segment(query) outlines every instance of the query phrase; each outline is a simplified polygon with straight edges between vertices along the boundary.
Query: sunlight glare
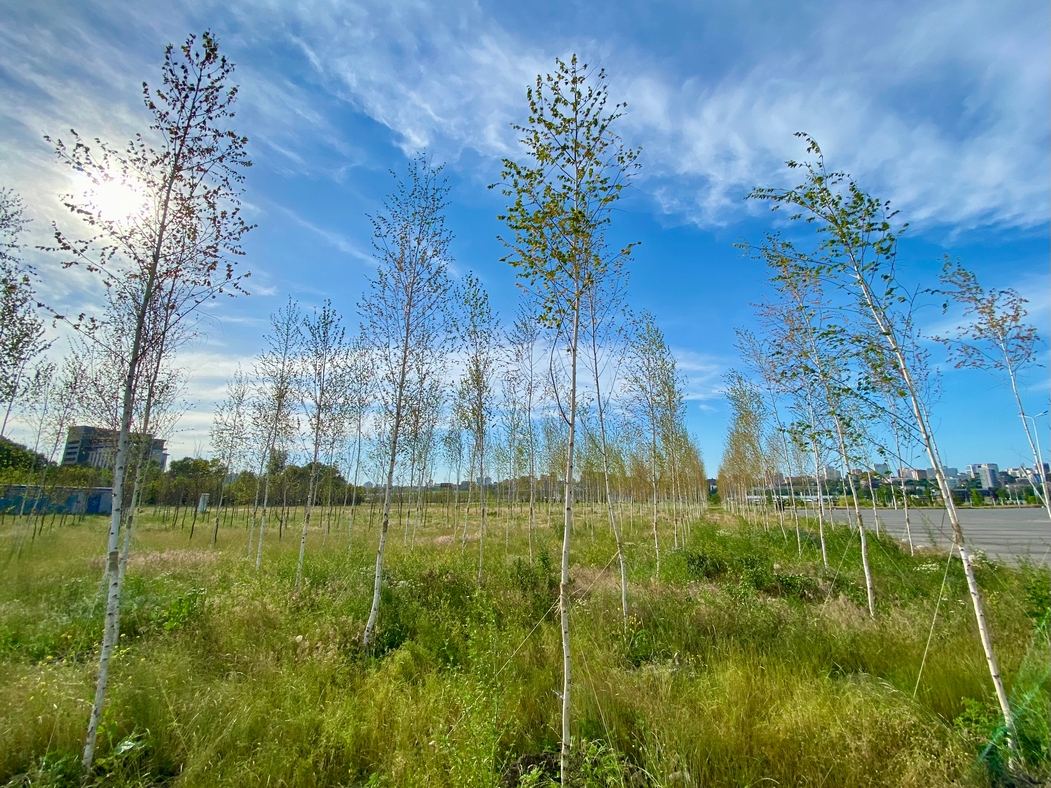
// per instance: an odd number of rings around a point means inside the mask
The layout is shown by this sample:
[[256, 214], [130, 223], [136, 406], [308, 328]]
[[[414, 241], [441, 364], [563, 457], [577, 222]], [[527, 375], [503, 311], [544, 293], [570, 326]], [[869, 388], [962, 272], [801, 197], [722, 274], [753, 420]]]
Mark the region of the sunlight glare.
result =
[[144, 214], [146, 206], [145, 194], [133, 184], [116, 177], [112, 180], [103, 181], [95, 185], [86, 175], [78, 175], [78, 190], [100, 213], [107, 220], [125, 221]]

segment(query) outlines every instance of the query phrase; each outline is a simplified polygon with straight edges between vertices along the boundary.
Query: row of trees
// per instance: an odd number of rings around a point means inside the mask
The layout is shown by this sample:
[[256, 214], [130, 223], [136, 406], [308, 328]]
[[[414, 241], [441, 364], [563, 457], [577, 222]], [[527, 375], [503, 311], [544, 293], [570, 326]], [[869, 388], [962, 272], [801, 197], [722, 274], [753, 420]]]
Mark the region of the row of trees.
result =
[[[1051, 516], [1047, 482], [1018, 388], [1018, 374], [1034, 360], [1037, 332], [1025, 324], [1025, 300], [1011, 290], [985, 291], [962, 265], [946, 261], [938, 287], [925, 289], [908, 285], [898, 263], [898, 243], [905, 228], [888, 204], [871, 197], [844, 173], [828, 172], [817, 142], [805, 135], [809, 159], [788, 164], [804, 176], [794, 189], [755, 189], [750, 196], [792, 212], [791, 217], [816, 231], [816, 244], [774, 233], [758, 245], [743, 245], [770, 270], [771, 295], [756, 307], [761, 333], [739, 332], [737, 343], [747, 370], [727, 375], [727, 388], [733, 412], [720, 472], [720, 493], [733, 505], [745, 510], [757, 500], [756, 492], [772, 489], [774, 478], [788, 477], [790, 499], [797, 496], [791, 479], [810, 474], [818, 486], [817, 511], [823, 562], [829, 567], [823, 529], [831, 524], [822, 489], [823, 468], [830, 464], [840, 467], [859, 540], [870, 615], [876, 616], [876, 594], [870, 569], [860, 478], [872, 490], [872, 466], [878, 458], [905, 467], [918, 449], [935, 472], [935, 480], [966, 575], [982, 646], [1009, 734], [1013, 734], [1012, 714], [1000, 675], [974, 570], [974, 557], [966, 542], [933, 427], [939, 380], [930, 358], [929, 341], [920, 331], [918, 311], [926, 295], [936, 294], [962, 305], [967, 324], [950, 337], [933, 337], [948, 347], [958, 366], [972, 366], [1005, 373], [1031, 444], [1038, 482], [1033, 489]], [[902, 480], [902, 499], [908, 524], [908, 497]], [[873, 508], [873, 525], [880, 526]]]
[[[523, 156], [505, 160], [498, 189], [507, 197], [505, 259], [518, 273], [524, 299], [510, 326], [502, 327], [478, 278], [451, 274], [453, 236], [446, 224], [448, 187], [441, 169], [420, 154], [372, 220], [376, 270], [357, 306], [358, 330], [349, 329], [331, 302], [305, 311], [291, 300], [277, 312], [251, 372], [236, 374], [213, 423], [215, 540], [226, 505], [252, 488], [247, 556], [260, 568], [270, 512], [287, 503], [289, 455], [301, 461], [302, 505], [295, 586], [300, 586], [311, 527], [331, 527], [337, 477], [344, 496], [338, 514], [351, 541], [361, 482], [372, 480], [378, 527], [372, 601], [362, 642], [368, 650], [380, 624], [385, 551], [394, 507], [410, 498], [420, 527], [426, 488], [443, 473], [458, 497], [462, 477], [469, 479], [466, 506], [477, 506], [478, 582], [483, 584], [490, 505], [501, 499], [523, 508], [531, 551], [539, 503], [560, 505], [562, 542], [559, 614], [563, 649], [561, 782], [568, 780], [572, 683], [569, 570], [576, 504], [583, 499], [601, 504], [617, 544], [625, 625], [630, 605], [622, 535], [624, 502], [649, 504], [658, 575], [662, 548], [658, 520], [661, 505], [670, 513], [677, 547], [691, 505], [704, 502], [708, 489], [700, 454], [684, 427], [684, 382], [652, 315], [631, 315], [625, 297], [632, 246], [613, 248], [606, 238], [615, 205], [638, 168], [638, 151], [624, 146], [614, 129], [623, 107], [608, 107], [605, 75], [572, 58], [528, 89], [528, 122], [518, 127]], [[8, 192], [4, 258], [5, 294], [26, 325], [3, 396], [41, 404], [38, 447], [44, 455], [74, 418], [116, 429], [106, 567], [106, 611], [97, 685], [82, 758], [90, 770], [120, 624], [121, 594], [137, 511], [151, 491], [149, 443], [135, 436], [164, 434], [179, 416], [180, 379], [174, 353], [194, 334], [201, 305], [241, 291], [246, 276], [235, 267], [248, 226], [238, 212], [248, 141], [230, 128], [237, 93], [230, 65], [208, 33], [166, 51], [160, 89], [143, 88], [151, 132], [120, 149], [99, 142], [52, 140], [59, 160], [92, 184], [86, 194], [66, 196], [65, 205], [86, 230], [82, 238], [55, 226], [53, 253], [104, 283], [105, 303], [95, 314], [49, 313], [77, 333], [74, 351], [60, 367], [32, 367], [44, 348], [42, 326], [31, 311], [31, 272], [17, 258], [22, 204]], [[969, 584], [983, 649], [1008, 728], [1013, 728], [973, 568], [930, 424], [934, 378], [916, 321], [916, 295], [897, 276], [897, 243], [902, 231], [888, 205], [871, 198], [844, 175], [826, 172], [817, 144], [808, 139], [810, 160], [789, 165], [804, 172], [804, 183], [792, 190], [757, 189], [751, 197], [787, 207], [817, 230], [818, 242], [808, 252], [778, 234], [749, 249], [769, 265], [775, 296], [759, 307], [761, 334], [739, 336], [751, 375], [733, 373], [727, 383], [734, 412], [721, 474], [723, 496], [738, 507], [764, 479], [812, 465], [816, 479], [831, 456], [847, 471], [877, 455], [902, 459], [913, 444], [925, 453], [937, 479]], [[1007, 290], [986, 294], [962, 268], [948, 266], [942, 287], [978, 318], [968, 334], [951, 338], [961, 364], [993, 364], [1017, 384], [1017, 369], [1031, 359], [1035, 333], [1021, 328], [1022, 302]], [[845, 476], [860, 540], [870, 614], [876, 614], [860, 491], [850, 473]], [[99, 196], [113, 182], [141, 198], [141, 210], [121, 216]], [[818, 517], [824, 563], [827, 514], [819, 494]], [[969, 348], [1000, 348], [993, 361]], [[458, 499], [451, 525], [459, 529]]]
[[[307, 315], [292, 300], [271, 317], [271, 330], [250, 374], [237, 373], [228, 386], [227, 398], [216, 410], [212, 432], [214, 459], [174, 462], [164, 492], [152, 489], [144, 502], [168, 501], [173, 492], [185, 498], [187, 483], [179, 484], [181, 465], [193, 463], [200, 480], [193, 490], [210, 493], [214, 504], [254, 504], [265, 517], [267, 485], [279, 482], [281, 502], [311, 506], [351, 497], [353, 490], [383, 479], [388, 469], [390, 433], [375, 373], [380, 353], [362, 335], [347, 341], [342, 319], [329, 303]], [[513, 325], [505, 332], [488, 312], [484, 337], [471, 326], [487, 299], [476, 279], [467, 276], [462, 300], [445, 298], [445, 307], [464, 309], [449, 316], [452, 331], [467, 325], [474, 352], [438, 355], [434, 363], [445, 363], [434, 387], [405, 403], [405, 448], [396, 461], [392, 490], [414, 497], [417, 509], [437, 484], [445, 487], [458, 513], [461, 490], [476, 499], [483, 514], [493, 500], [524, 509], [531, 538], [540, 506], [561, 500], [566, 493], [553, 484], [565, 464], [569, 430], [558, 408], [560, 374], [546, 366], [556, 355], [527, 305], [521, 308]], [[620, 335], [634, 337], [618, 348], [617, 369], [582, 387], [573, 497], [576, 501], [621, 504], [627, 501], [650, 501], [671, 509], [676, 524], [685, 522], [685, 508], [704, 501], [707, 484], [700, 452], [684, 428], [683, 382], [659, 330], [646, 315], [633, 334], [631, 324], [622, 325]], [[321, 320], [336, 339], [332, 344], [311, 342]], [[324, 366], [335, 385], [322, 397], [318, 371]], [[603, 398], [601, 421], [597, 401], [599, 392]]]
[[[479, 280], [470, 274], [458, 279], [450, 272], [452, 235], [446, 225], [448, 187], [441, 168], [420, 154], [372, 220], [377, 269], [357, 307], [360, 330], [349, 330], [331, 302], [305, 311], [291, 300], [272, 316], [271, 329], [250, 373], [237, 373], [213, 422], [211, 461], [187, 458], [161, 476], [151, 463], [149, 435], [166, 435], [179, 416], [182, 378], [174, 362], [176, 351], [197, 333], [197, 316], [205, 303], [242, 292], [247, 275], [236, 268], [248, 226], [239, 213], [248, 141], [230, 127], [237, 94], [230, 65], [209, 33], [166, 50], [160, 88], [142, 87], [151, 128], [121, 148], [73, 133], [70, 141], [49, 138], [60, 161], [88, 186], [63, 198], [77, 231], [55, 223], [51, 254], [103, 284], [101, 308], [76, 315], [42, 305], [52, 320], [73, 330], [73, 351], [57, 366], [46, 360], [43, 322], [34, 311], [33, 272], [19, 257], [25, 207], [13, 192], [0, 191], [0, 272], [3, 276], [1, 397], [8, 413], [19, 399], [35, 424], [38, 454], [46, 458], [31, 473], [49, 473], [71, 423], [93, 423], [116, 430], [112, 474], [113, 506], [107, 540], [105, 621], [97, 684], [82, 762], [89, 771], [107, 691], [110, 660], [119, 637], [122, 587], [139, 505], [168, 498], [184, 507], [205, 490], [213, 496], [213, 541], [228, 504], [251, 496], [248, 554], [258, 568], [277, 498], [285, 509], [290, 487], [304, 486], [296, 587], [301, 583], [306, 543], [313, 525], [331, 526], [335, 489], [350, 537], [363, 481], [375, 482], [371, 499], [379, 521], [373, 600], [363, 639], [367, 650], [379, 623], [384, 554], [394, 501], [412, 496], [418, 527], [426, 489], [443, 474], [457, 499], [465, 477], [467, 504], [478, 507], [479, 583], [483, 582], [489, 507], [501, 499], [522, 510], [532, 545], [539, 505], [560, 505], [563, 544], [559, 606], [564, 649], [562, 770], [567, 770], [571, 684], [569, 565], [574, 505], [581, 500], [602, 505], [618, 546], [625, 623], [628, 615], [627, 573], [621, 538], [624, 505], [651, 503], [654, 551], [661, 551], [657, 520], [661, 505], [671, 514], [677, 544], [690, 507], [704, 503], [708, 489], [700, 453], [684, 427], [684, 381], [651, 315], [632, 316], [625, 298], [631, 246], [614, 250], [605, 239], [613, 208], [637, 167], [638, 151], [625, 148], [613, 130], [622, 107], [608, 109], [605, 76], [572, 58], [528, 90], [529, 120], [519, 128], [524, 158], [505, 161], [499, 188], [508, 199], [505, 260], [519, 273], [524, 298], [510, 326], [502, 326]], [[115, 187], [140, 205], [128, 213], [105, 198]], [[27, 480], [44, 487], [46, 476]]]

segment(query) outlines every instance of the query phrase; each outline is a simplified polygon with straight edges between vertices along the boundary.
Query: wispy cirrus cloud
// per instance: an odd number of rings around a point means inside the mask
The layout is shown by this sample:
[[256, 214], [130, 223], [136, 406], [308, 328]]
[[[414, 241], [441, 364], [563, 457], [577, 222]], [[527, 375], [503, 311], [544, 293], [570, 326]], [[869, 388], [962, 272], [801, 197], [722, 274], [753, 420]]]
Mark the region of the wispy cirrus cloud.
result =
[[[1028, 4], [970, 2], [911, 3], [823, 4], [805, 17], [784, 6], [742, 7], [735, 13], [712, 15], [739, 50], [732, 66], [670, 61], [632, 41], [629, 28], [619, 32], [626, 46], [586, 37], [546, 39], [506, 28], [475, 3], [300, 3], [294, 9], [253, 3], [233, 7], [245, 24], [295, 32], [290, 38], [316, 73], [320, 85], [392, 131], [406, 154], [425, 147], [453, 159], [469, 149], [488, 160], [517, 152], [511, 122], [524, 120], [524, 89], [553, 66], [553, 58], [578, 51], [609, 69], [614, 97], [629, 100], [622, 129], [629, 143], [642, 145], [646, 167], [641, 185], [657, 210], [703, 226], [731, 224], [746, 213], [740, 198], [758, 183], [788, 184], [783, 162], [803, 152], [792, 132], [806, 129], [821, 141], [834, 167], [846, 169], [917, 221], [951, 228], [1032, 227], [1046, 222], [1048, 146], [1047, 9]], [[669, 28], [669, 44], [687, 33]]]

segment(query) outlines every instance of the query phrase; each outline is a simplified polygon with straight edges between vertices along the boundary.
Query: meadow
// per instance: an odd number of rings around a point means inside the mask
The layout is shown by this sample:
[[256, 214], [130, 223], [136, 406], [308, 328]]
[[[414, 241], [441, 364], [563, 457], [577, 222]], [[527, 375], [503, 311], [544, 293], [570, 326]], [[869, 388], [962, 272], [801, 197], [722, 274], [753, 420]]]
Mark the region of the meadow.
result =
[[[660, 575], [656, 574], [652, 535], [638, 516], [626, 528], [630, 620], [622, 621], [615, 542], [598, 507], [577, 512], [572, 555], [572, 602], [574, 782], [583, 786], [980, 786], [1047, 783], [1048, 775], [1048, 571], [979, 561], [978, 575], [1004, 678], [1019, 722], [1012, 769], [959, 560], [929, 547], [912, 556], [891, 537], [870, 535], [869, 551], [877, 593], [877, 617], [868, 616], [857, 535], [842, 525], [828, 532], [829, 568], [824, 570], [811, 521], [799, 551], [793, 531], [783, 535], [775, 516], [755, 524], [712, 506], [684, 526], [677, 548], [671, 524], [662, 522]], [[309, 533], [303, 584], [294, 588], [301, 518], [294, 510], [282, 538], [268, 530], [260, 570], [246, 557], [248, 533], [240, 512], [209, 545], [210, 527], [190, 532], [148, 509], [139, 515], [124, 591], [120, 643], [90, 784], [113, 786], [537, 786], [557, 779], [562, 655], [557, 610], [561, 531], [541, 517], [531, 557], [521, 515], [490, 513], [482, 585], [478, 585], [478, 523], [472, 522], [465, 547], [437, 509], [414, 538], [392, 523], [377, 640], [366, 654], [360, 644], [371, 601], [377, 531], [361, 513], [350, 542], [344, 522], [324, 523]], [[101, 592], [106, 521], [98, 517], [48, 528], [7, 557], [0, 585], [0, 786], [81, 785], [80, 752], [91, 705], [105, 599]], [[3, 544], [14, 545], [19, 525], [8, 519]]]

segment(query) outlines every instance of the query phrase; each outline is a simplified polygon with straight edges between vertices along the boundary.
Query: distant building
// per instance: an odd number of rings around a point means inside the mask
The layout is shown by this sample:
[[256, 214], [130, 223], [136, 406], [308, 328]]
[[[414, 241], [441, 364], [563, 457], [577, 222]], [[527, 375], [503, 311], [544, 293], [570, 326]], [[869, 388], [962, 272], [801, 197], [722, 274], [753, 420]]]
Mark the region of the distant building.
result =
[[873, 472], [882, 476], [889, 476], [891, 470], [889, 465], [885, 463], [876, 463], [873, 467]]
[[[65, 466], [85, 466], [99, 468], [112, 468], [114, 464], [119, 433], [115, 430], [86, 426], [74, 426], [69, 429], [61, 464]], [[166, 470], [168, 456], [165, 441], [148, 435], [132, 434], [132, 443], [149, 442], [151, 460], [159, 465], [162, 471]]]
[[[1007, 473], [1013, 475], [1017, 480], [1026, 482], [1032, 485], [1039, 485], [1041, 481], [1040, 475], [1036, 470], [1028, 468], [1024, 466], [1017, 468], [1007, 469]], [[1044, 472], [1051, 479], [1051, 474], [1048, 474], [1047, 468], [1048, 464], [1044, 463]]]
[[989, 463], [983, 463], [970, 466], [972, 470], [973, 477], [979, 478], [982, 489], [997, 489], [1000, 485], [998, 464]]
[[900, 468], [899, 477], [905, 480], [918, 481], [927, 479], [927, 471], [923, 469], [907, 468]]
[[821, 479], [835, 481], [841, 479], [841, 475], [838, 470], [831, 466], [824, 466], [821, 472]]
[[[949, 466], [943, 466], [942, 469], [944, 472], [947, 480], [951, 480], [949, 486], [951, 488], [955, 487], [958, 481], [959, 472], [957, 468]], [[937, 477], [936, 469], [932, 468], [927, 468], [925, 471], [925, 478], [929, 480], [935, 480]]]

